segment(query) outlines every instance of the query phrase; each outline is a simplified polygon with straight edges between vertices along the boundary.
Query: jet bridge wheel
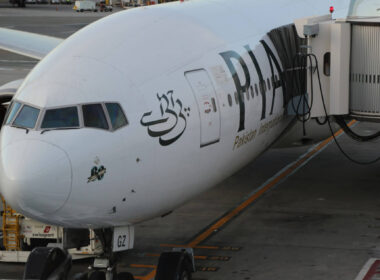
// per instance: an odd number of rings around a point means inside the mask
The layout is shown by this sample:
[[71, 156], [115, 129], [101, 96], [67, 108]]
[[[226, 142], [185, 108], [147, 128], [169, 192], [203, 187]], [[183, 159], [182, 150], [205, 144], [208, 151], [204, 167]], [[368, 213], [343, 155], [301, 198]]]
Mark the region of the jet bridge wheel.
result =
[[59, 248], [36, 247], [30, 254], [27, 261], [25, 268], [23, 279], [36, 279], [45, 280], [49, 278], [53, 278], [59, 280], [64, 280], [68, 278], [68, 275], [71, 268], [71, 256]]
[[155, 280], [191, 280], [192, 267], [191, 260], [185, 252], [166, 252], [161, 254], [158, 265]]

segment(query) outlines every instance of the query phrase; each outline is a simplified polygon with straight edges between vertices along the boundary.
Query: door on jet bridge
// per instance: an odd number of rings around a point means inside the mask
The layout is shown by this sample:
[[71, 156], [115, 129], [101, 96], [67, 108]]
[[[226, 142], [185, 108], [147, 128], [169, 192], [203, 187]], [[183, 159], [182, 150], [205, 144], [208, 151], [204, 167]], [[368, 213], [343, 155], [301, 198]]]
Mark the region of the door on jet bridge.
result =
[[219, 142], [220, 138], [221, 122], [220, 110], [219, 105], [217, 98], [215, 89], [209, 76], [206, 70], [202, 69], [201, 70], [197, 70], [186, 72], [185, 76], [194, 94], [197, 103], [200, 116], [200, 122], [201, 133], [200, 146], [203, 147]]

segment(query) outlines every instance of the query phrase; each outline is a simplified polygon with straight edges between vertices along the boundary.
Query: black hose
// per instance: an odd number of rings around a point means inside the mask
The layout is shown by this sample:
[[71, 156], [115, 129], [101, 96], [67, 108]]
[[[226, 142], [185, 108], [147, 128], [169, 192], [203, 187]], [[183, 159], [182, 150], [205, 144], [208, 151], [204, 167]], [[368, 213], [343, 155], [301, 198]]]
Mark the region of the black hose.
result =
[[355, 133], [347, 124], [342, 116], [335, 116], [335, 120], [348, 136], [349, 136], [353, 139], [360, 142], [367, 142], [373, 140], [374, 140], [380, 137], [380, 131], [374, 134], [365, 136]]
[[[313, 54], [307, 54], [307, 56], [311, 57], [315, 60], [316, 66], [316, 73], [317, 71], [319, 85], [322, 102], [325, 114], [330, 131], [335, 142], [337, 146], [343, 155], [348, 159], [354, 163], [361, 165], [370, 165], [380, 161], [380, 157], [377, 158], [371, 161], [364, 162], [362, 161], [357, 160], [353, 158], [345, 152], [339, 143], [336, 137], [332, 127], [330, 119], [329, 120], [323, 93], [322, 84], [321, 82], [318, 61], [317, 57]], [[311, 88], [311, 93], [313, 96], [313, 88]]]

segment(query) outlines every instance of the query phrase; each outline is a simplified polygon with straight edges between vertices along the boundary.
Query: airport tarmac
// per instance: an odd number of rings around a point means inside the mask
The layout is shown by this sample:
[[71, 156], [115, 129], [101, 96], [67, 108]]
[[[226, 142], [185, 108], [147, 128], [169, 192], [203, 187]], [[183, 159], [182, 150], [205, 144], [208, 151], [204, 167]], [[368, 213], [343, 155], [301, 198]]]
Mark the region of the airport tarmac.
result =
[[[209, 191], [192, 200], [165, 218], [159, 218], [136, 226], [135, 249], [122, 255], [119, 265], [119, 271], [127, 270], [133, 272], [137, 279], [147, 280], [152, 278], [159, 253], [174, 246], [190, 246], [195, 248], [198, 272], [194, 274], [193, 279], [202, 280], [305, 280], [338, 280], [355, 279], [370, 258], [380, 257], [380, 194], [378, 170], [380, 163], [367, 166], [356, 165], [345, 158], [330, 139], [316, 146], [270, 150], [236, 174]], [[35, 5], [26, 10], [0, 8], [0, 26], [64, 37], [104, 15], [99, 13], [79, 15], [66, 6], [64, 11], [55, 11], [55, 7], [49, 5], [42, 7]], [[0, 84], [24, 77], [37, 61], [0, 51]], [[349, 154], [359, 160], [370, 160], [380, 155], [379, 143], [361, 144], [354, 142], [344, 135], [340, 135], [338, 140]], [[21, 279], [23, 272], [23, 264], [0, 264], [0, 279]], [[364, 135], [379, 130], [380, 125], [356, 123], [354, 129]], [[87, 260], [74, 263], [72, 273], [84, 271], [91, 262]], [[375, 279], [364, 270], [362, 279]], [[371, 264], [364, 268], [370, 270]]]

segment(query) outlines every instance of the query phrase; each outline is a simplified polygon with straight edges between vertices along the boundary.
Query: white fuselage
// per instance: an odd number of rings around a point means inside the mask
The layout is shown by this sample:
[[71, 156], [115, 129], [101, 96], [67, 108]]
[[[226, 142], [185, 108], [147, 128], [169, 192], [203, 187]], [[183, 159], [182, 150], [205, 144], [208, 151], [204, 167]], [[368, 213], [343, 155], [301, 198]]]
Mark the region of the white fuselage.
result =
[[[282, 87], [277, 87], [273, 104], [272, 79], [281, 74], [275, 67], [272, 72], [267, 54], [260, 40], [264, 40], [279, 60], [272, 42], [266, 34], [273, 28], [292, 23], [295, 18], [328, 13], [332, 0], [271, 0], [267, 1], [245, 0], [194, 0], [125, 11], [105, 18], [90, 25], [66, 40], [34, 68], [13, 99], [43, 110], [59, 106], [106, 102], [119, 102], [128, 118], [128, 125], [115, 131], [81, 127], [74, 130], [54, 130], [41, 133], [41, 129], [26, 130], [6, 125], [1, 130], [0, 190], [12, 207], [29, 217], [49, 223], [70, 227], [106, 227], [133, 224], [167, 213], [231, 175], [269, 148], [292, 122], [292, 117], [285, 117]], [[262, 77], [266, 82], [264, 95], [255, 91], [255, 84], [259, 84], [260, 76], [252, 59], [252, 54], [256, 57]], [[332, 2], [340, 16], [345, 16], [349, 1], [337, 0]], [[98, 170], [103, 165], [106, 171], [100, 181], [90, 173], [94, 167]], [[236, 54], [242, 59], [247, 69], [236, 58]], [[239, 91], [244, 97], [238, 97]]]

